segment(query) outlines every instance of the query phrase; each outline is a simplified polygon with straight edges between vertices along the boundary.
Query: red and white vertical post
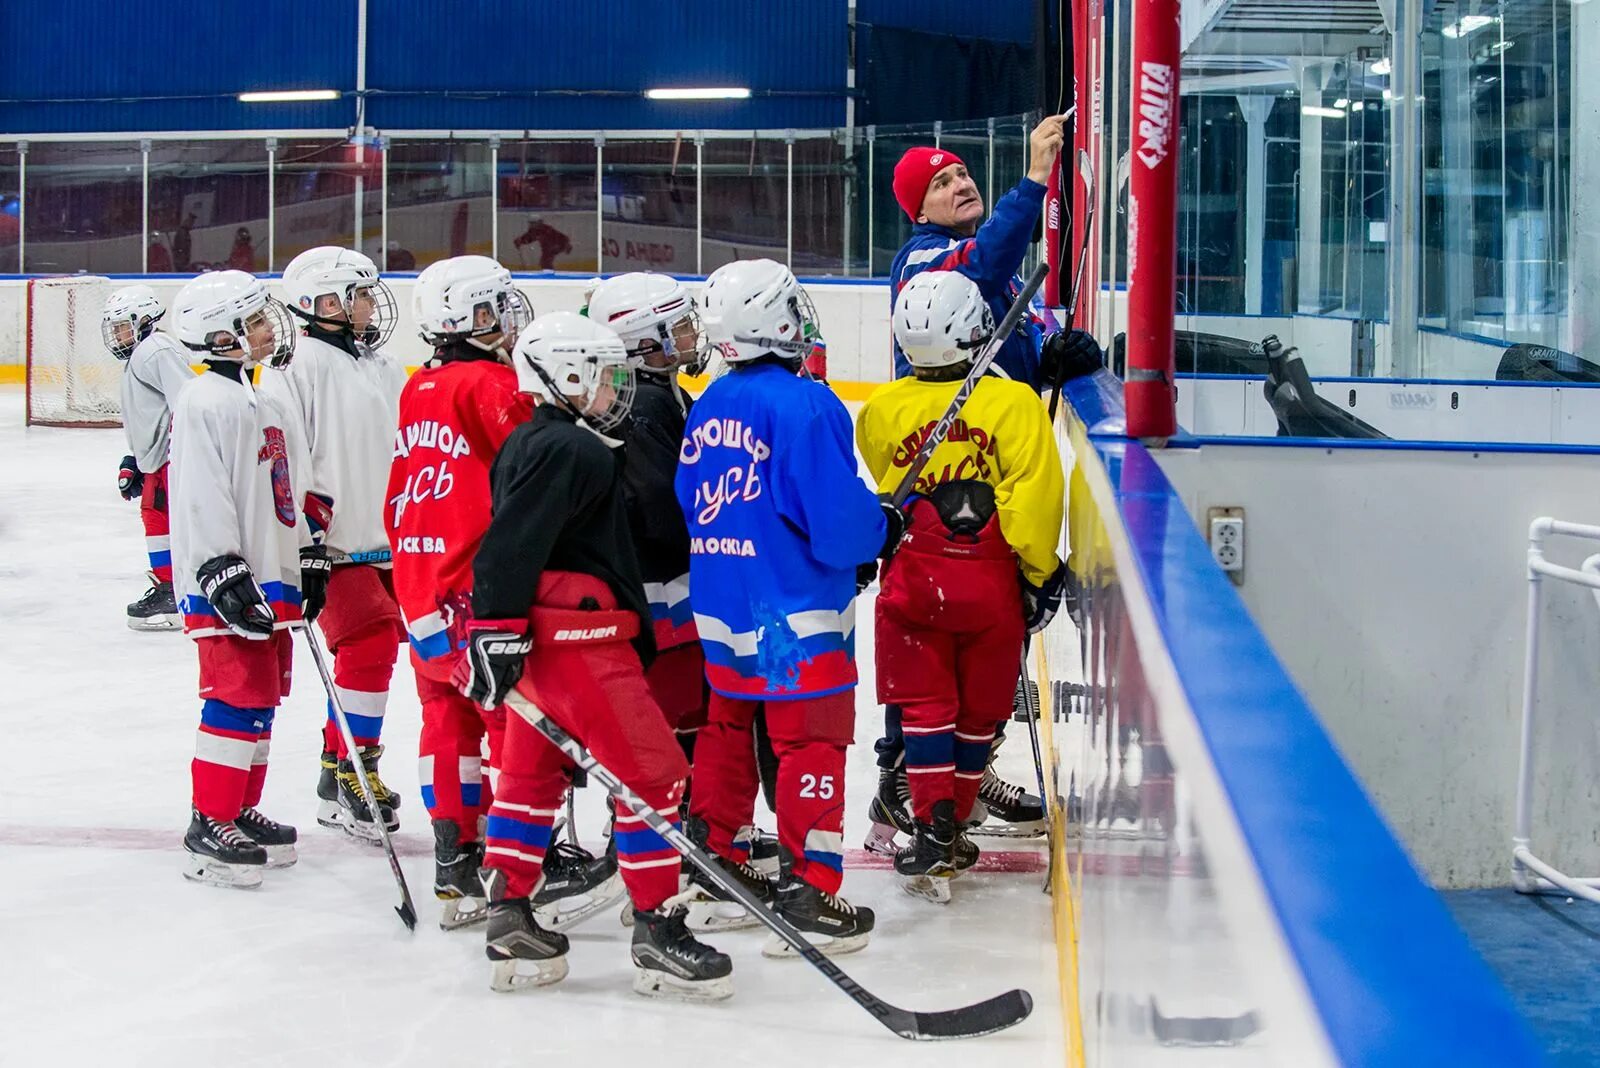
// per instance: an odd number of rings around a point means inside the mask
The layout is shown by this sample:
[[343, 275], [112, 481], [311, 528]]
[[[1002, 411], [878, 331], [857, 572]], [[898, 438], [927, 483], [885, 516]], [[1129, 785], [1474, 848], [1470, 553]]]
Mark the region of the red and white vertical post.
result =
[[1179, 147], [1180, 0], [1134, 0], [1132, 60], [1131, 143], [1132, 156], [1128, 216], [1128, 349], [1124, 396], [1129, 437], [1166, 439], [1176, 433], [1174, 335]]

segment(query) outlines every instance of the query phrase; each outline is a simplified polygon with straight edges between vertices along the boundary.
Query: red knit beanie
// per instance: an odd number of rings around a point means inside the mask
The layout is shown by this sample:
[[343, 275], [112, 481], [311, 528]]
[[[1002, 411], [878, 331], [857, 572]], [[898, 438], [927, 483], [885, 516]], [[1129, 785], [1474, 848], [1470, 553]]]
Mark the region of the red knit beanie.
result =
[[953, 164], [964, 164], [954, 152], [931, 147], [923, 146], [910, 148], [894, 167], [893, 189], [896, 200], [914, 224], [917, 220], [929, 185], [939, 171]]

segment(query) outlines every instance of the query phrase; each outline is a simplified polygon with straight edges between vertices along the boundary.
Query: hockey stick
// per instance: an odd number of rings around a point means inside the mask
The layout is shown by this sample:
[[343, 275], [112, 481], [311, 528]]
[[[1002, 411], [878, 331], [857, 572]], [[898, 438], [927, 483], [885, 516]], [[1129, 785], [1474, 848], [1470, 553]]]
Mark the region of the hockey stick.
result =
[[[1031, 681], [1028, 666], [1029, 642], [1025, 640], [1020, 659], [1020, 677], [1029, 714], [1027, 721], [1040, 800], [1046, 817], [1046, 835], [1047, 845], [1051, 840], [1050, 830], [1054, 826], [1049, 814], [1051, 808], [1047, 794], [1040, 738], [1039, 721], [1042, 714], [1039, 695]], [[1050, 893], [1050, 865], [1046, 865], [1044, 892]]]
[[1017, 988], [975, 1005], [935, 1012], [912, 1012], [886, 1003], [861, 986], [806, 939], [804, 935], [738, 883], [678, 829], [604, 767], [580, 743], [514, 689], [507, 696], [506, 705], [600, 783], [721, 890], [755, 917], [886, 1027], [903, 1038], [915, 1040], [945, 1040], [978, 1037], [1011, 1027], [1027, 1018], [1034, 1007], [1030, 993]]
[[318, 638], [308, 622], [302, 630], [328, 697], [338, 728], [347, 748], [366, 804], [371, 815], [401, 894], [402, 903], [394, 909], [408, 929], [414, 931], [416, 924], [416, 913], [407, 883], [368, 778], [368, 774], [328, 668]]
[[[1089, 250], [1093, 236], [1093, 227], [1096, 215], [1096, 198], [1094, 194], [1094, 169], [1093, 162], [1087, 151], [1080, 149], [1077, 155], [1078, 173], [1084, 185], [1086, 205], [1083, 236], [1076, 265], [1074, 279], [1066, 312], [1066, 322], [1064, 329], [1071, 330], [1080, 298], [1082, 284]], [[1064, 369], [1058, 367], [1052, 387], [1052, 393], [1048, 413], [1052, 424], [1055, 419], [1064, 382]]]
[[961, 410], [996, 357], [1002, 345], [1020, 320], [1048, 273], [1048, 264], [1041, 262], [1028, 277], [992, 336], [975, 358], [963, 382], [939, 421], [930, 430], [892, 496], [891, 503], [900, 510], [913, 491], [917, 479], [929, 461], [935, 449], [944, 441]]

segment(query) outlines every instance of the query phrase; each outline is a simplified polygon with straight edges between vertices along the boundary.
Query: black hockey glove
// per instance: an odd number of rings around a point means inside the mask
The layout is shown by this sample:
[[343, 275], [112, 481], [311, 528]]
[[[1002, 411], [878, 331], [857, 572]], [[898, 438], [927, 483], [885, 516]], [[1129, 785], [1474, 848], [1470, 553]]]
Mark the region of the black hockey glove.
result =
[[1104, 366], [1104, 353], [1091, 334], [1078, 328], [1049, 334], [1042, 343], [1040, 357], [1042, 382], [1052, 384], [1058, 381], [1065, 382], [1094, 372]]
[[1041, 586], [1035, 586], [1025, 579], [1021, 580], [1024, 619], [1027, 633], [1034, 634], [1044, 629], [1050, 622], [1062, 604], [1067, 573], [1065, 566], [1058, 558], [1057, 567]]
[[118, 476], [118, 490], [123, 499], [130, 501], [141, 496], [144, 476], [139, 470], [134, 456], [126, 455], [121, 459]]
[[904, 513], [893, 504], [890, 496], [880, 496], [879, 503], [887, 524], [886, 536], [878, 557], [886, 561], [892, 557], [905, 533], [907, 525], [907, 519]]
[[329, 580], [332, 566], [326, 549], [319, 544], [300, 549], [300, 563], [302, 614], [307, 623], [313, 623], [325, 605]]
[[532, 639], [526, 633], [527, 621], [489, 621], [475, 620], [467, 624], [467, 647], [465, 656], [455, 669], [452, 680], [464, 695], [485, 709], [497, 708], [522, 675], [525, 660], [532, 648]]
[[202, 594], [218, 617], [237, 635], [247, 638], [267, 638], [273, 633], [276, 617], [248, 564], [237, 555], [228, 554], [210, 559], [198, 569], [196, 577]]
[[855, 577], [855, 585], [858, 594], [864, 592], [879, 575], [879, 567], [876, 559], [858, 565]]

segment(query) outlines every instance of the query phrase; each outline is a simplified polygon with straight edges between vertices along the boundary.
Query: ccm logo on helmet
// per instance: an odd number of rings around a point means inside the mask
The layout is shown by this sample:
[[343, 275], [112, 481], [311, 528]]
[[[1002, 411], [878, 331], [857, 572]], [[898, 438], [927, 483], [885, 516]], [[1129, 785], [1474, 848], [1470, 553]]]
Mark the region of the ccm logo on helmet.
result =
[[617, 625], [605, 627], [578, 629], [562, 629], [555, 631], [552, 641], [590, 641], [617, 636], [619, 629]]

